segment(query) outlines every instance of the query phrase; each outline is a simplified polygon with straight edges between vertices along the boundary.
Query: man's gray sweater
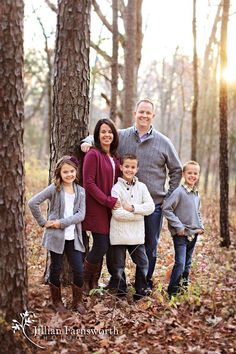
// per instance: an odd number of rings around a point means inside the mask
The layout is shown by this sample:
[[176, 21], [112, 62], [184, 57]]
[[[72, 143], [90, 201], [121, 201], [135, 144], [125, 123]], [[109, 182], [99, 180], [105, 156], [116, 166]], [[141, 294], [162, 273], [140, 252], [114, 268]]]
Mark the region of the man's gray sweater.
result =
[[198, 229], [204, 229], [200, 213], [200, 198], [198, 192], [188, 192], [185, 187], [182, 185], [173, 191], [173, 193], [163, 202], [163, 214], [168, 221], [168, 225], [171, 235], [175, 235], [179, 232], [185, 230], [186, 236], [196, 234]]
[[[155, 204], [162, 203], [165, 196], [169, 196], [175, 188], [177, 188], [180, 182], [182, 174], [181, 162], [173, 145], [168, 138], [153, 128], [144, 141], [140, 141], [140, 138], [134, 127], [119, 130], [119, 143], [118, 152], [121, 157], [126, 153], [135, 154], [139, 161], [139, 169], [137, 175], [140, 181], [146, 184]], [[166, 194], [165, 185], [167, 176], [169, 176], [169, 188]], [[91, 135], [83, 140], [88, 143], [92, 143]]]

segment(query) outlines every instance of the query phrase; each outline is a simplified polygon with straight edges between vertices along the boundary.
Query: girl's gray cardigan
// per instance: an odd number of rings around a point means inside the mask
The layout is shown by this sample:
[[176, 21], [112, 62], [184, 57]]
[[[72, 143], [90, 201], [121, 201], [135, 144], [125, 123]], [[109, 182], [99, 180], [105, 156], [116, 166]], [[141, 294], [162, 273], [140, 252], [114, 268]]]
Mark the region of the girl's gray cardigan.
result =
[[81, 223], [85, 217], [85, 189], [74, 183], [73, 186], [75, 194], [74, 209], [74, 215], [64, 219], [65, 199], [65, 194], [63, 186], [60, 192], [56, 191], [56, 187], [53, 183], [29, 200], [28, 204], [34, 217], [40, 226], [44, 227], [46, 220], [43, 216], [40, 209], [40, 204], [46, 200], [49, 200], [48, 220], [54, 220], [58, 219], [60, 222], [60, 229], [50, 228], [45, 228], [42, 243], [42, 245], [49, 250], [59, 254], [63, 254], [65, 242], [64, 229], [68, 226], [75, 224], [75, 233], [74, 246], [77, 251], [85, 252], [85, 248], [83, 244]]

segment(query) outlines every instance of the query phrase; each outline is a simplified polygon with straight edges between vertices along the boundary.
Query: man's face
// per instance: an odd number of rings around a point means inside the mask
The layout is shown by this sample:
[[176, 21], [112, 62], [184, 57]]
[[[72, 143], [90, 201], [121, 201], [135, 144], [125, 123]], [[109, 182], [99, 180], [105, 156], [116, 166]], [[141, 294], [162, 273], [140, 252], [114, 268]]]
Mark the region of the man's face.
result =
[[137, 108], [136, 112], [134, 112], [134, 116], [137, 130], [147, 131], [150, 129], [154, 116], [153, 107], [151, 103], [147, 102], [141, 102]]

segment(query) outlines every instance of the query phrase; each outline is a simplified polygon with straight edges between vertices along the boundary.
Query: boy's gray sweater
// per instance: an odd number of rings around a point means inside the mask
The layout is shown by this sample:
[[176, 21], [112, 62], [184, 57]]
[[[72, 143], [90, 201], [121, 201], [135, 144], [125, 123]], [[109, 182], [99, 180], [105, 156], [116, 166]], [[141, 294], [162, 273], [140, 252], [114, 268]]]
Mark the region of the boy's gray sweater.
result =
[[175, 235], [179, 232], [185, 229], [185, 235], [191, 235], [195, 234], [197, 229], [204, 229], [200, 213], [200, 198], [198, 192], [188, 192], [182, 184], [164, 201], [163, 206], [163, 214], [168, 221], [168, 225], [171, 235]]
[[[153, 128], [147, 138], [141, 142], [138, 134], [134, 126], [129, 128], [119, 130], [119, 143], [118, 152], [120, 156], [122, 156], [127, 153], [135, 154], [139, 161], [139, 169], [137, 175], [140, 181], [146, 184], [155, 204], [162, 203], [165, 196], [169, 196], [175, 188], [177, 188], [180, 182], [182, 174], [181, 162], [173, 145], [168, 138]], [[169, 188], [166, 194], [165, 185], [167, 174], [169, 177]], [[90, 136], [83, 140], [88, 143], [93, 143], [93, 138]]]

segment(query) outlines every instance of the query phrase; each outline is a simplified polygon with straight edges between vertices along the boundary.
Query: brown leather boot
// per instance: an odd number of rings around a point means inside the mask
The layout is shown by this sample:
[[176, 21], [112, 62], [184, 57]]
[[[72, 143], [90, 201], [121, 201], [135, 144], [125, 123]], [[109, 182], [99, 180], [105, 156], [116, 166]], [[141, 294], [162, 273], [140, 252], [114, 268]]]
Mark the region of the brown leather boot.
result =
[[85, 260], [84, 263], [84, 278], [83, 291], [85, 295], [89, 295], [90, 290], [93, 289], [93, 280], [94, 274], [96, 271], [98, 264], [93, 264]]
[[67, 313], [68, 311], [64, 306], [62, 301], [61, 294], [61, 288], [59, 287], [57, 287], [51, 283], [49, 283], [50, 291], [51, 292], [52, 306], [55, 311], [59, 313]]
[[98, 288], [98, 281], [100, 277], [101, 273], [102, 267], [103, 262], [101, 261], [100, 263], [96, 264], [96, 268], [94, 273], [93, 275], [91, 287], [93, 289]]
[[81, 314], [83, 315], [87, 312], [86, 311], [85, 307], [82, 301], [82, 295], [83, 289], [79, 287], [74, 284], [72, 284], [72, 288], [73, 300], [72, 305], [73, 309], [77, 311]]

